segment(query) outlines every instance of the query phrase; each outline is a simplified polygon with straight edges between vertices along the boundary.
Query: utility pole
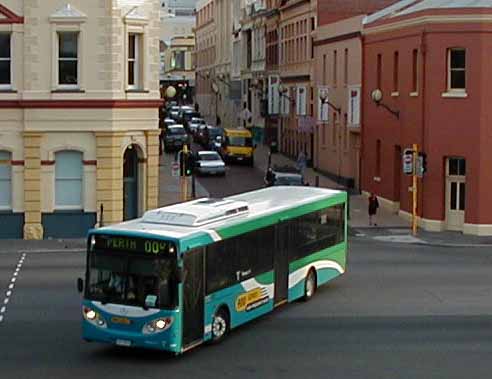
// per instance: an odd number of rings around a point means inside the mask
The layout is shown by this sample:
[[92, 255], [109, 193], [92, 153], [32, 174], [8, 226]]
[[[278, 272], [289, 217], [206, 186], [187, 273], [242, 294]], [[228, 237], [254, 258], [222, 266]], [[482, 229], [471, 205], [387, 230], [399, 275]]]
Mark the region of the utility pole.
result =
[[419, 159], [418, 146], [417, 144], [413, 144], [413, 173], [412, 178], [413, 182], [412, 189], [412, 196], [413, 200], [412, 205], [412, 232], [415, 237], [417, 233], [417, 203], [418, 199], [417, 174], [417, 160]]

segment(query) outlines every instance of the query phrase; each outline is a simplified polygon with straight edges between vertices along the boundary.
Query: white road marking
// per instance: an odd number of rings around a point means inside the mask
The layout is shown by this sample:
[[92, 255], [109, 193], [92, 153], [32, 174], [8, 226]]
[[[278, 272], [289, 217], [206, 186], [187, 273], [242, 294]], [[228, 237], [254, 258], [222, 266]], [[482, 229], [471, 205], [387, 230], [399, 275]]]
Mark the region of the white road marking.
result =
[[16, 281], [23, 263], [25, 259], [27, 253], [23, 253], [17, 264], [15, 272], [13, 273], [13, 277], [12, 277], [7, 291], [5, 295], [5, 299], [3, 301], [4, 306], [0, 309], [0, 323], [2, 323], [4, 319], [7, 308], [7, 304], [8, 304], [13, 293], [14, 285]]

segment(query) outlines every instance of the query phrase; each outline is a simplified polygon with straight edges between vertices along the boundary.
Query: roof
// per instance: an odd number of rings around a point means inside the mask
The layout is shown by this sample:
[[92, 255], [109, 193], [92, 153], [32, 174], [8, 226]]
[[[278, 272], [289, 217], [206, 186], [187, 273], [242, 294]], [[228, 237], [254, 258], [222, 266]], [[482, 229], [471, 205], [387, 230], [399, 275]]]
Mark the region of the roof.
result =
[[224, 131], [228, 134], [234, 134], [238, 135], [251, 136], [251, 132], [247, 129], [243, 128], [225, 128]]
[[229, 226], [236, 225], [308, 204], [318, 201], [325, 200], [339, 196], [342, 191], [313, 187], [300, 187], [278, 186], [262, 189], [220, 199], [213, 199], [205, 198], [169, 206], [149, 211], [141, 218], [110, 226], [97, 229], [98, 234], [126, 232], [130, 233], [152, 235], [175, 239], [189, 237], [201, 232], [217, 234], [217, 230]]
[[384, 19], [388, 19], [411, 14], [427, 10], [436, 9], [444, 10], [448, 9], [483, 8], [488, 8], [492, 9], [492, 0], [402, 0], [369, 16], [364, 19], [364, 24], [367, 24]]

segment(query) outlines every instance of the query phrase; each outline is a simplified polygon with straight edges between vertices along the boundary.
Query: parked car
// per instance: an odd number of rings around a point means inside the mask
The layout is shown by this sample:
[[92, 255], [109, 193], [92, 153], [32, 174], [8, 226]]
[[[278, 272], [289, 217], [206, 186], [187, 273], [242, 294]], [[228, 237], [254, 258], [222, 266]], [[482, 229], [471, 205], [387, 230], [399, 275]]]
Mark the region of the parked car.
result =
[[190, 130], [190, 123], [193, 118], [200, 118], [200, 113], [193, 110], [186, 110], [183, 114], [183, 118], [182, 122], [185, 127], [189, 132]]
[[272, 170], [267, 170], [264, 180], [266, 186], [302, 186], [306, 185], [302, 175], [296, 168], [288, 166], [275, 166], [270, 169]]
[[224, 129], [219, 127], [212, 126], [208, 126], [205, 130], [204, 133], [204, 137], [202, 145], [206, 148], [210, 149], [211, 150], [216, 150], [216, 145], [217, 137], [219, 137], [223, 138], [224, 136]]
[[178, 120], [178, 119], [180, 108], [179, 106], [171, 106], [171, 107], [169, 111], [168, 116], [176, 121]]
[[194, 108], [190, 106], [185, 105], [181, 105], [179, 110], [177, 119], [179, 123], [185, 125], [185, 113], [190, 112], [194, 112]]
[[194, 142], [199, 143], [197, 144], [203, 145], [205, 138], [205, 132], [208, 127], [208, 125], [206, 124], [200, 124], [196, 132], [193, 136], [193, 138]]
[[226, 172], [225, 167], [225, 163], [217, 152], [213, 151], [199, 151], [197, 155], [195, 162], [195, 172], [200, 175], [217, 175], [224, 176]]
[[170, 118], [165, 118], [163, 121], [162, 129], [167, 130], [168, 127], [176, 124], [176, 121], [174, 119]]
[[189, 143], [189, 138], [185, 130], [183, 125], [176, 124], [174, 125], [170, 125], [167, 129], [164, 139], [164, 146], [166, 151], [181, 150], [183, 147], [183, 145]]
[[193, 117], [190, 121], [188, 125], [189, 132], [193, 135], [195, 135], [197, 132], [200, 125], [206, 125], [206, 121], [204, 119], [197, 117]]

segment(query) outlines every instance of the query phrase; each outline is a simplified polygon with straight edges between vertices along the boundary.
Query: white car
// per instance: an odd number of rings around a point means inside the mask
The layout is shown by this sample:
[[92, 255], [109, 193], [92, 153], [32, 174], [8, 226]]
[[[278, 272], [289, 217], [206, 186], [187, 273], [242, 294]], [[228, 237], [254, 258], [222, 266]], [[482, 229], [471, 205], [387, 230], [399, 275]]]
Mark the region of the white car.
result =
[[217, 152], [213, 151], [201, 151], [197, 153], [195, 165], [195, 169], [198, 174], [203, 175], [217, 175], [224, 176], [226, 172], [225, 167], [225, 163]]

